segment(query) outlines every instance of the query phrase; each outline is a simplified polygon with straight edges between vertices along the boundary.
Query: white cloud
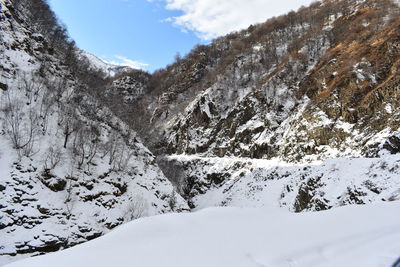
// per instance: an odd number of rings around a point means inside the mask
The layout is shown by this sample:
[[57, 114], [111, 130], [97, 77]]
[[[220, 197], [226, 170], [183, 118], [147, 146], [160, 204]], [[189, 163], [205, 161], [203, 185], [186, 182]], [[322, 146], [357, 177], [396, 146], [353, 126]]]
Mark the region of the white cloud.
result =
[[310, 4], [314, 0], [160, 0], [166, 2], [166, 8], [172, 10], [178, 10], [184, 13], [180, 16], [172, 18], [173, 23], [185, 30], [194, 31], [201, 39], [208, 40], [223, 35], [236, 30], [247, 28], [249, 25], [266, 21], [269, 18], [289, 12], [291, 10], [295, 10], [304, 5]]
[[106, 62], [115, 65], [122, 66], [126, 66], [130, 67], [134, 69], [145, 69], [150, 65], [145, 63], [130, 59], [123, 56], [116, 55], [114, 60], [109, 61], [103, 60]]

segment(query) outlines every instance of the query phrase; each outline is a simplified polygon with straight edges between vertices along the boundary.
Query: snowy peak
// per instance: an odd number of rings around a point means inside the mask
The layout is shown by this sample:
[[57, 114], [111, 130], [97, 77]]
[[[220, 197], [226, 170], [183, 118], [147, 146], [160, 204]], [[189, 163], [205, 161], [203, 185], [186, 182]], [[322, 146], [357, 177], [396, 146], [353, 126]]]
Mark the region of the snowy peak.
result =
[[81, 59], [85, 58], [89, 61], [90, 65], [94, 70], [102, 72], [105, 75], [109, 77], [113, 77], [127, 73], [133, 71], [131, 67], [123, 65], [114, 64], [106, 61], [90, 53], [83, 50], [81, 50], [78, 52], [81, 58]]

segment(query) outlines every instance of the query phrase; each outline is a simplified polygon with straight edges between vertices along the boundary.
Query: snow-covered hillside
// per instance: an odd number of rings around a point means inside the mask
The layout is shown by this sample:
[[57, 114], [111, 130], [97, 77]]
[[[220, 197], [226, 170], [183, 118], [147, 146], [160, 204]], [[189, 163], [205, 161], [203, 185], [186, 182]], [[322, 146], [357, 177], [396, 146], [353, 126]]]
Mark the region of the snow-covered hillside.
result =
[[129, 72], [133, 70], [131, 67], [123, 65], [119, 65], [107, 62], [101, 59], [94, 55], [83, 50], [79, 50], [78, 54], [79, 53], [80, 57], [84, 57], [87, 58], [93, 69], [103, 72], [106, 75], [110, 77], [114, 77], [114, 76]]
[[[217, 48], [228, 51], [228, 56], [223, 55], [216, 67], [210, 63], [205, 69], [212, 69], [211, 74], [199, 81], [189, 82], [177, 90], [175, 83], [163, 90], [158, 102], [149, 107], [155, 108], [150, 121], [156, 126], [165, 142], [160, 143], [164, 153], [189, 154], [208, 156], [229, 156], [273, 159], [303, 162], [336, 157], [376, 157], [382, 149], [395, 153], [400, 152], [399, 125], [399, 66], [400, 52], [398, 44], [400, 10], [387, 1], [324, 1], [295, 13], [284, 16], [235, 35], [216, 40], [206, 51]], [[171, 68], [167, 77], [180, 75], [195, 76], [197, 72], [186, 66], [193, 60], [189, 57], [184, 61]]]
[[196, 210], [208, 207], [217, 206], [258, 207], [283, 207], [294, 212], [323, 210], [350, 204], [363, 204], [400, 199], [400, 155], [387, 155], [380, 158], [341, 158], [302, 164], [291, 163], [275, 160], [270, 160], [228, 157], [220, 158], [208, 158], [197, 156], [190, 156], [174, 155], [164, 159], [171, 168], [171, 174], [165, 166], [166, 175], [176, 178], [175, 184], [185, 185], [179, 189], [189, 201], [190, 205]]
[[[389, 266], [399, 256], [400, 166], [400, 48], [399, 44], [400, 8], [390, 0], [326, 0], [215, 40], [209, 45], [198, 45], [185, 57], [152, 74], [109, 64], [77, 48], [44, 0], [0, 0], [0, 265], [24, 258], [70, 248], [63, 252], [24, 261], [11, 266], [174, 266], [380, 266]], [[162, 213], [189, 211], [189, 207], [197, 213], [157, 216]], [[104, 237], [76, 247], [72, 247], [110, 232], [114, 227], [120, 227]]]
[[308, 212], [297, 214], [275, 209], [212, 208], [189, 214], [170, 214], [141, 219], [122, 226], [100, 238], [61, 252], [33, 258], [12, 264], [6, 267], [48, 267], [52, 266], [65, 267], [75, 266], [80, 267], [107, 267], [111, 266], [126, 267], [136, 266], [145, 267], [257, 267], [265, 266], [282, 267], [366, 267], [391, 266], [397, 259], [400, 248], [400, 202], [360, 206], [349, 206], [322, 212]]
[[400, 24], [400, 9], [392, 0], [340, 1], [324, 0], [258, 25], [252, 25], [248, 29], [218, 38], [208, 45], [195, 47], [187, 56], [153, 74], [153, 88], [132, 105], [141, 116], [136, 117], [138, 122], [129, 122], [132, 127], [138, 127], [146, 145], [158, 156], [158, 161], [167, 177], [175, 183], [192, 208], [203, 208], [211, 205], [268, 206], [280, 205], [294, 211], [321, 210], [353, 203], [369, 203], [394, 198], [399, 189], [398, 155], [400, 151], [400, 48], [398, 44]]
[[142, 136], [147, 146], [156, 154], [186, 154], [206, 156], [229, 156], [271, 159], [276, 158], [285, 161], [307, 162], [338, 157], [378, 157], [381, 151], [400, 152], [399, 103], [399, 65], [400, 53], [398, 44], [400, 9], [391, 0], [335, 1], [317, 1], [312, 5], [257, 25], [253, 25], [246, 30], [218, 38], [209, 45], [198, 46], [182, 59], [155, 73], [150, 80], [153, 88], [135, 103], [126, 107], [139, 114], [140, 123], [130, 124], [140, 130], [144, 129]]
[[[186, 201], [174, 193], [174, 188], [158, 167], [152, 154], [140, 141], [136, 133], [98, 101], [94, 90], [77, 78], [67, 58], [51, 46], [52, 39], [35, 31], [39, 25], [28, 23], [29, 12], [27, 6], [31, 1], [20, 1], [21, 5], [17, 10], [13, 2], [1, 0], [0, 17], [1, 21], [0, 108], [0, 265], [23, 258], [69, 247], [97, 237], [123, 223], [140, 217], [187, 209]], [[61, 42], [59, 46], [68, 46]]]

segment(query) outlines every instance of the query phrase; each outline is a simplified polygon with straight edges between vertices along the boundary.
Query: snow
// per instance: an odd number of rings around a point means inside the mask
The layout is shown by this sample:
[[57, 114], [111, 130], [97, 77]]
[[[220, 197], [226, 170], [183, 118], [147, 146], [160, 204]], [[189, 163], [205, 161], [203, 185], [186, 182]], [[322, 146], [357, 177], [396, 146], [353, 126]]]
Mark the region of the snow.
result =
[[111, 77], [113, 77], [124, 72], [128, 72], [132, 70], [132, 68], [126, 65], [119, 65], [111, 63], [99, 58], [88, 52], [80, 49], [80, 53], [81, 57], [86, 57], [89, 61], [91, 65], [94, 69], [102, 71], [102, 72]]
[[386, 104], [385, 109], [386, 112], [390, 114], [394, 113], [393, 112], [393, 109], [391, 104], [387, 103], [389, 104]]
[[[288, 163], [276, 158], [271, 160], [230, 157], [202, 157], [194, 155], [174, 155], [166, 158], [172, 161], [179, 162], [183, 167], [186, 177], [195, 177], [196, 184], [191, 192], [193, 195], [191, 200], [196, 210], [210, 207], [221, 206], [248, 207], [285, 207], [289, 210], [295, 210], [298, 206], [299, 192], [301, 188], [309, 188], [307, 192], [310, 196], [310, 200], [304, 210], [317, 210], [321, 207], [317, 203], [326, 203], [326, 208], [358, 203], [374, 203], [396, 198], [400, 183], [399, 177], [400, 173], [400, 155], [389, 155], [378, 158], [339, 158], [300, 164]], [[223, 177], [222, 183], [214, 184], [208, 177], [213, 176]], [[319, 184], [314, 188], [307, 186], [307, 184]], [[357, 195], [355, 200], [352, 194]]]
[[[4, 71], [0, 71], [0, 81], [8, 85], [8, 91], [0, 90], [0, 265], [37, 254], [47, 249], [69, 246], [86, 241], [92, 237], [105, 233], [117, 225], [141, 216], [149, 216], [171, 211], [168, 200], [174, 188], [155, 163], [155, 158], [150, 152], [138, 139], [137, 135], [108, 109], [100, 106], [95, 98], [82, 91], [63, 64], [56, 56], [37, 51], [28, 47], [41, 47], [42, 43], [34, 39], [28, 25], [9, 19], [5, 19], [1, 24], [0, 61]], [[83, 128], [90, 125], [98, 130], [98, 146], [91, 163], [85, 162], [80, 169], [77, 165], [77, 157], [70, 142], [64, 150], [63, 141], [65, 121], [72, 118]], [[20, 130], [23, 137], [29, 131], [30, 111], [38, 117], [33, 123], [33, 152], [28, 155], [16, 150], [10, 140], [10, 122], [5, 111], [8, 104], [13, 104], [21, 119]], [[44, 76], [35, 74], [45, 56], [49, 70]], [[60, 153], [59, 162], [50, 168], [51, 150]], [[179, 195], [174, 210], [187, 209], [187, 203]], [[56, 99], [56, 87], [62, 82], [60, 77], [66, 77], [60, 96]], [[106, 152], [112, 143], [116, 152], [114, 161], [110, 164], [111, 152]], [[7, 6], [2, 4], [0, 18], [12, 18], [4, 15], [8, 12]], [[48, 186], [64, 180], [63, 189], [55, 189]], [[75, 106], [70, 99], [78, 96], [84, 105]], [[33, 84], [37, 90], [34, 97], [27, 88]], [[48, 166], [52, 175], [48, 180], [45, 176]], [[116, 72], [128, 69], [120, 66], [114, 67]], [[86, 139], [85, 145], [90, 143], [90, 138]], [[92, 64], [97, 60], [92, 58]]]
[[[364, 158], [354, 159], [345, 157], [361, 156], [359, 144], [383, 144], [392, 133], [388, 128], [378, 133], [363, 133], [341, 118], [334, 120], [320, 109], [310, 119], [304, 116], [308, 99], [299, 100], [293, 96], [298, 86], [287, 81], [302, 79], [328, 47], [321, 35], [315, 39], [323, 47], [317, 51], [310, 45], [305, 45], [299, 52], [312, 52], [316, 55], [304, 66], [292, 59], [293, 69], [290, 76], [282, 69], [274, 79], [258, 80], [256, 76], [266, 78], [276, 69], [275, 65], [248, 73], [246, 67], [259, 61], [258, 55], [267, 47], [264, 43], [254, 46], [252, 52], [237, 59], [231, 69], [220, 75], [217, 82], [193, 99], [186, 100], [189, 104], [179, 123], [191, 125], [190, 116], [198, 109], [211, 120], [210, 127], [201, 128], [189, 127], [187, 145], [192, 150], [207, 145], [212, 137], [219, 141], [208, 145], [210, 151], [217, 147], [229, 149], [230, 143], [237, 142], [242, 154], [250, 155], [253, 144], [266, 145], [276, 143], [290, 149], [314, 148], [315, 154], [302, 156], [302, 163], [288, 164], [293, 158], [283, 158], [268, 160], [230, 157], [220, 158], [197, 156], [174, 156], [170, 158], [185, 163], [187, 177], [194, 177], [201, 190], [190, 196], [197, 213], [153, 217], [139, 220], [121, 227], [102, 238], [61, 253], [27, 260], [12, 266], [134, 266], [388, 266], [395, 260], [399, 250], [398, 203], [383, 203], [383, 200], [396, 200], [400, 198], [400, 156], [394, 156], [371, 159]], [[149, 216], [170, 211], [168, 204], [173, 188], [158, 168], [151, 153], [138, 141], [130, 148], [121, 149], [121, 158], [126, 157], [126, 170], [115, 172], [106, 159], [97, 154], [86, 171], [73, 168], [73, 160], [68, 153], [62, 157], [66, 160], [52, 170], [57, 177], [64, 178], [73, 173], [77, 181], [68, 180], [73, 197], [67, 191], [53, 192], [39, 180], [49, 147], [61, 147], [62, 131], [58, 124], [58, 117], [63, 111], [54, 106], [49, 114], [47, 134], [35, 140], [35, 147], [41, 150], [30, 159], [22, 158], [21, 171], [14, 166], [19, 159], [4, 135], [0, 136], [0, 177], [8, 186], [0, 195], [0, 223], [8, 227], [0, 231], [0, 264], [32, 255], [20, 251], [68, 239], [78, 243], [86, 241], [88, 235], [108, 233], [109, 226], [141, 216]], [[4, 50], [2, 63], [4, 67], [30, 73], [38, 68], [42, 56], [29, 54], [24, 45], [41, 46], [30, 39], [23, 27], [17, 25], [15, 32], [6, 27], [2, 35], [3, 43], [18, 42], [17, 50]], [[98, 125], [101, 144], [105, 145], [116, 136], [130, 136], [133, 142], [137, 138], [123, 122], [111, 115], [109, 110], [96, 108], [96, 119], [84, 115], [84, 110], [76, 114], [83, 123]], [[346, 137], [335, 146], [320, 144], [308, 139], [304, 129], [340, 131]], [[321, 202], [334, 209], [320, 213], [292, 214], [301, 191], [308, 183], [318, 185], [308, 189], [310, 200], [303, 211], [316, 210]], [[234, 115], [239, 108], [249, 112], [251, 119], [236, 116], [235, 136], [226, 139], [226, 132], [215, 133], [213, 126]], [[112, 76], [126, 69], [120, 66], [112, 65], [82, 51], [95, 69], [102, 70]], [[364, 60], [353, 67], [358, 80], [370, 80], [376, 84], [376, 76], [368, 71], [369, 63]], [[0, 78], [6, 81], [12, 93], [16, 90], [19, 79], [4, 72]], [[66, 102], [68, 97], [74, 95], [74, 81], [69, 81], [61, 102]], [[287, 44], [276, 42], [278, 57], [283, 57], [288, 49]], [[366, 207], [336, 208], [354, 202], [375, 203]], [[385, 109], [387, 113], [396, 112], [395, 105], [388, 103]], [[178, 210], [186, 210], [186, 202], [179, 197]], [[55, 75], [68, 77], [68, 72], [54, 68]], [[224, 177], [221, 183], [213, 181], [209, 173]], [[95, 106], [95, 100], [85, 95], [84, 103]], [[243, 133], [252, 137], [247, 143], [240, 140]], [[61, 65], [56, 58], [50, 57], [51, 66]], [[291, 38], [277, 33], [284, 42], [290, 43]], [[258, 93], [265, 93], [267, 103], [260, 101]], [[43, 208], [52, 211], [48, 218], [41, 213]], [[137, 95], [143, 94], [143, 89], [137, 81]], [[143, 208], [134, 214], [134, 202]], [[25, 96], [18, 90], [16, 97], [23, 100]], [[122, 196], [118, 186], [127, 186]], [[19, 226], [15, 223], [17, 219], [26, 217]], [[39, 103], [29, 103], [30, 107], [39, 108]], [[208, 208], [216, 206], [231, 206], [231, 208]], [[173, 122], [174, 117], [159, 117]], [[40, 95], [46, 94], [48, 88], [44, 88]], [[330, 157], [342, 158], [320, 161]], [[282, 111], [276, 112], [278, 105]]]
[[214, 267], [307, 266], [353, 266], [389, 266], [397, 259], [400, 248], [400, 201], [363, 206], [349, 206], [327, 211], [296, 214], [277, 209], [212, 208], [189, 214], [171, 214], [145, 218], [123, 225], [106, 235], [97, 239], [60, 252], [32, 258], [11, 264], [6, 267], [31, 267], [62, 266], [89, 267], [129, 266], [152, 267], [158, 266], [169, 267], [205, 267]]
[[263, 49], [264, 48], [263, 45], [259, 44], [258, 44], [254, 46], [253, 45], [253, 50], [258, 52], [259, 51]]
[[263, 127], [265, 126], [263, 122], [256, 119], [258, 119], [257, 117], [253, 117], [253, 118], [246, 123], [246, 124], [239, 126], [236, 130], [236, 132], [240, 133], [248, 129], [251, 130], [257, 129], [258, 128]]

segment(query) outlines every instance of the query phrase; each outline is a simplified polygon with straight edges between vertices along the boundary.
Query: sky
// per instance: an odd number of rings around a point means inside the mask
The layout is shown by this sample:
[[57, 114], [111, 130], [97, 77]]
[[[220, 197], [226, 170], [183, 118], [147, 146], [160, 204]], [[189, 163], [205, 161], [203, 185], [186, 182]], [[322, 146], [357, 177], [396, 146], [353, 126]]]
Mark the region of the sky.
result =
[[164, 67], [172, 62], [177, 54], [185, 55], [197, 44], [207, 44], [214, 38], [228, 33], [232, 31], [244, 29], [253, 24], [266, 21], [268, 18], [286, 13], [292, 10], [296, 10], [303, 5], [309, 5], [313, 0], [172, 0], [48, 0], [50, 5], [60, 19], [66, 26], [70, 35], [80, 48], [106, 61], [116, 64], [127, 65], [132, 67], [146, 70], [151, 72]]

